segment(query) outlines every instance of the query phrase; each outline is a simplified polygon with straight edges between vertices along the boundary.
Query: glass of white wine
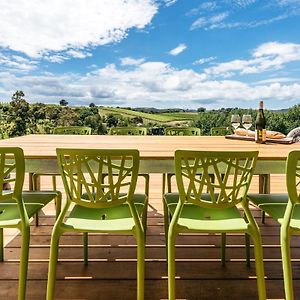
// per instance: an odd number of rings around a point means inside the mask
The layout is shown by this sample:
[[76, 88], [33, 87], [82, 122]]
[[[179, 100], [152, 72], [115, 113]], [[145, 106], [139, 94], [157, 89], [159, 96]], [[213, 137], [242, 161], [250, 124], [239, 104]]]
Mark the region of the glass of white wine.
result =
[[247, 135], [248, 137], [248, 132], [252, 125], [252, 119], [251, 115], [243, 115], [242, 118], [242, 123], [243, 127], [247, 130]]
[[240, 121], [241, 123], [240, 116], [237, 114], [233, 114], [231, 117], [231, 124], [235, 131], [240, 125]]

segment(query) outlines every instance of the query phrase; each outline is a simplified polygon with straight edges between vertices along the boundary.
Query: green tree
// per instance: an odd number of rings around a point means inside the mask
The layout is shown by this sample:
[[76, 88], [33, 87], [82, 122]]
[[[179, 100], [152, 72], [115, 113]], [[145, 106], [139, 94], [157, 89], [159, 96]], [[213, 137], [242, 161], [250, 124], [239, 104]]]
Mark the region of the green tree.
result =
[[107, 126], [110, 127], [116, 127], [118, 125], [119, 119], [113, 114], [109, 114], [106, 119]]
[[27, 132], [27, 125], [30, 121], [29, 110], [29, 105], [25, 99], [24, 100], [25, 94], [23, 93], [24, 92], [19, 90], [14, 93], [12, 97], [12, 101], [9, 103], [8, 118], [7, 117], [9, 124], [10, 122], [10, 127], [8, 130], [8, 134], [10, 137], [17, 136], [25, 135]]
[[78, 121], [78, 116], [75, 111], [75, 110], [67, 106], [65, 106], [64, 108], [63, 106], [58, 116], [57, 123], [58, 126], [76, 126]]
[[197, 110], [198, 113], [203, 112], [207, 111], [205, 110], [207, 109], [203, 107], [199, 107]]
[[65, 99], [61, 99], [59, 102], [60, 105], [63, 106], [67, 106], [68, 104], [68, 103]]

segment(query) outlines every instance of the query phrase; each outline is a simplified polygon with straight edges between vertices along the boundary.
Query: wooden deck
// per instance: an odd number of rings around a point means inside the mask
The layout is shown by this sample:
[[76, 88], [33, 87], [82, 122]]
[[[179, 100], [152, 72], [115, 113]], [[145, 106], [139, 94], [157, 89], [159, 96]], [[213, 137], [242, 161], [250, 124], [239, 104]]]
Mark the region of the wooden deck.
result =
[[[77, 234], [65, 234], [61, 239], [57, 274], [56, 295], [57, 299], [136, 299], [136, 243], [132, 236], [90, 234], [89, 263], [88, 267], [83, 265], [83, 259], [82, 236]], [[257, 293], [254, 261], [249, 269], [245, 263], [244, 235], [227, 235], [227, 262], [226, 267], [222, 267], [220, 261], [220, 235], [196, 234], [180, 235], [177, 240], [176, 264], [178, 277], [177, 284], [177, 299], [257, 299]], [[148, 214], [148, 226], [146, 244], [146, 258], [145, 299], [167, 299], [167, 272], [161, 194], [161, 176], [151, 175], [150, 203]], [[45, 299], [50, 237], [51, 232], [54, 221], [53, 212], [53, 206], [49, 205], [41, 214], [40, 226], [36, 227], [33, 222], [31, 229], [31, 240], [28, 282], [27, 299]], [[264, 252], [267, 292], [267, 299], [284, 299], [280, 250], [279, 241], [279, 226], [267, 217], [265, 226], [261, 224], [259, 211], [254, 208], [253, 212], [257, 219], [261, 229], [264, 248]], [[8, 231], [5, 236], [7, 243], [5, 250], [5, 262], [0, 264], [0, 299], [17, 299], [17, 292], [20, 246], [20, 236], [15, 236], [13, 232]], [[294, 275], [295, 299], [300, 299], [300, 261], [300, 237], [293, 237], [292, 242], [292, 255], [294, 263]], [[273, 176], [271, 190], [276, 192], [285, 191], [283, 177]], [[257, 181], [253, 180], [252, 190], [257, 190]]]

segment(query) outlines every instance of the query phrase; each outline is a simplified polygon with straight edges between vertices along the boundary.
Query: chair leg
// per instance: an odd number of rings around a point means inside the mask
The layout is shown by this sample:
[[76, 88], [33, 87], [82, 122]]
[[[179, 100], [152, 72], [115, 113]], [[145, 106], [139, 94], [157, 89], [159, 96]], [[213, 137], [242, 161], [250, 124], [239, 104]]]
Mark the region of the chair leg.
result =
[[35, 215], [35, 225], [38, 226], [39, 226], [39, 213], [38, 211]]
[[88, 234], [89, 233], [85, 232], [83, 234], [84, 251], [84, 265], [88, 265]]
[[148, 199], [144, 206], [144, 208], [142, 214], [142, 222], [144, 233], [145, 237], [146, 236], [147, 228], [147, 220], [148, 204]]
[[224, 267], [226, 263], [226, 233], [221, 233], [221, 258], [222, 266]]
[[53, 190], [56, 191], [57, 190], [56, 177], [55, 175], [52, 175], [52, 180]]
[[175, 281], [175, 242], [176, 237], [174, 233], [169, 230], [168, 237], [168, 244], [167, 248], [168, 252], [168, 290], [169, 300], [175, 300], [175, 292], [176, 288]]
[[266, 212], [262, 211], [261, 216], [261, 220], [264, 225], [265, 223], [265, 213]]
[[27, 280], [28, 264], [29, 253], [30, 235], [30, 227], [25, 225], [22, 229], [21, 231], [22, 235], [22, 240], [21, 253], [20, 262], [19, 279], [18, 296], [18, 300], [25, 300], [26, 298], [26, 284]]
[[57, 219], [61, 211], [62, 200], [62, 196], [61, 192], [57, 191], [57, 195], [55, 199], [55, 203], [56, 215], [56, 219]]
[[56, 272], [56, 268], [58, 256], [59, 241], [61, 233], [58, 229], [54, 228], [53, 231], [51, 241], [50, 253], [49, 264], [48, 274], [47, 289], [47, 294], [46, 299], [49, 300], [54, 300], [55, 290]]
[[293, 289], [292, 268], [291, 262], [290, 247], [290, 236], [288, 230], [289, 229], [284, 229], [282, 225], [281, 232], [281, 237], [280, 235], [281, 241], [281, 252], [282, 256], [283, 274], [284, 279], [285, 297], [288, 300], [293, 300], [294, 298]]
[[245, 240], [246, 256], [246, 263], [247, 267], [250, 267], [250, 238], [249, 234], [245, 233]]
[[0, 261], [3, 262], [4, 260], [4, 245], [3, 232], [3, 228], [0, 228]]
[[166, 260], [168, 257], [168, 236], [169, 224], [170, 220], [169, 217], [169, 213], [168, 208], [164, 200], [163, 199], [163, 203], [164, 219], [164, 227], [166, 250]]
[[255, 262], [257, 279], [258, 292], [259, 300], [264, 300], [266, 299], [266, 295], [265, 278], [264, 271], [263, 254], [262, 243], [260, 235], [258, 229], [255, 229], [253, 233], [251, 235], [253, 239], [254, 245]]
[[32, 176], [32, 190], [35, 191], [39, 190], [40, 182], [40, 178], [39, 174], [33, 173]]
[[147, 226], [147, 217], [148, 207], [149, 195], [149, 191], [150, 175], [148, 174], [142, 174], [145, 180], [145, 195], [147, 196], [147, 200], [144, 206], [144, 208], [142, 214], [142, 222], [144, 231], [144, 235], [146, 236]]
[[171, 193], [172, 189], [172, 178], [174, 174], [169, 174], [171, 173], [167, 174], [167, 192], [170, 193]]
[[145, 193], [149, 199], [149, 189], [150, 175], [148, 174], [143, 174], [143, 175], [145, 179]]
[[137, 236], [137, 300], [143, 300], [144, 298], [144, 284], [145, 268], [144, 264], [145, 252], [145, 237], [143, 233], [139, 233]]
[[[33, 173], [32, 176], [32, 189], [33, 191], [37, 191], [40, 190], [40, 178], [39, 174]], [[39, 226], [39, 215], [38, 211], [35, 215], [35, 225], [38, 226]]]

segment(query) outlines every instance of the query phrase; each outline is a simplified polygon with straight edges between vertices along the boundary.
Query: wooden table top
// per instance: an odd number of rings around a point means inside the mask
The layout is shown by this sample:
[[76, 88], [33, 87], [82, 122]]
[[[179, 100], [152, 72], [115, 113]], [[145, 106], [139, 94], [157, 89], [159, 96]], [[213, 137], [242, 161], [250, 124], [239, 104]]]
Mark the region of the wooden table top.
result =
[[20, 147], [24, 150], [25, 158], [30, 159], [47, 159], [56, 158], [55, 148], [101, 148], [106, 149], [113, 148], [118, 149], [133, 148], [139, 150], [141, 159], [173, 159], [175, 149], [203, 150], [210, 151], [252, 151], [259, 150], [259, 160], [285, 160], [289, 152], [293, 150], [300, 150], [300, 143], [295, 143], [290, 145], [276, 144], [257, 144], [252, 141], [229, 140], [221, 136], [127, 136], [92, 135], [29, 135], [25, 136], [13, 138], [0, 141], [0, 147], [8, 146], [12, 147], [16, 146]]

